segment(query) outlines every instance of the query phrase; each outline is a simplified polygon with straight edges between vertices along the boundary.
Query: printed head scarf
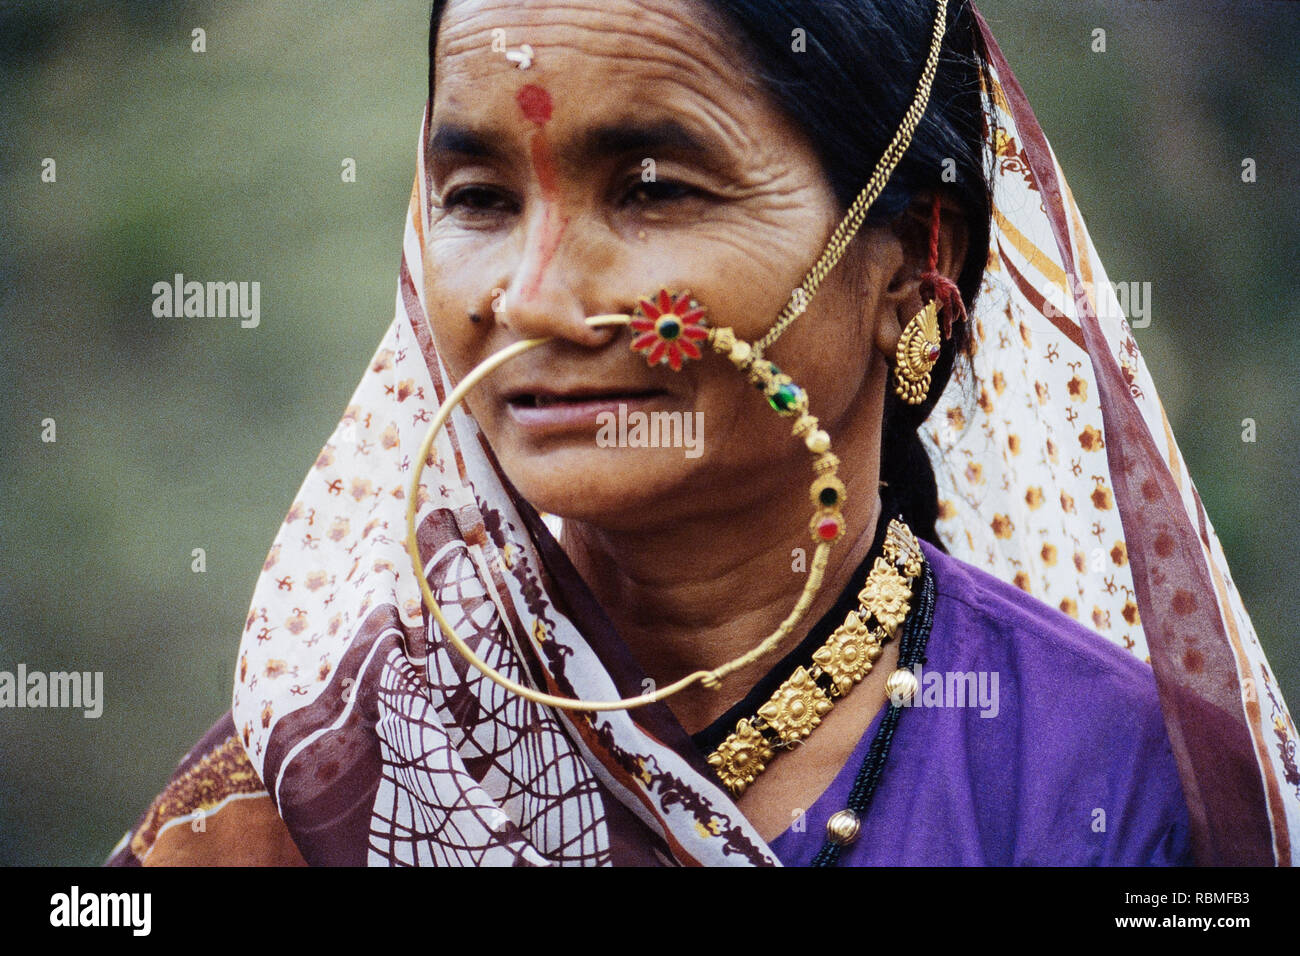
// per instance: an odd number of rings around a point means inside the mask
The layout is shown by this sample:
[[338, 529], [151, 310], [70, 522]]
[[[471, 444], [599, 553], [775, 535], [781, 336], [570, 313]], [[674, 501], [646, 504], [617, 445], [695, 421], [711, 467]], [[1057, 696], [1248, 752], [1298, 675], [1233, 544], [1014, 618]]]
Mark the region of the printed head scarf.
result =
[[[254, 593], [238, 659], [232, 714], [246, 752], [307, 862], [447, 865], [665, 863], [716, 865], [778, 862], [661, 705], [592, 715], [542, 708], [510, 694], [466, 664], [425, 612], [404, 545], [407, 486], [428, 425], [451, 386], [429, 332], [422, 265], [429, 206], [423, 164], [426, 111], [405, 232], [395, 317], [336, 429], [316, 460], [275, 539]], [[1300, 775], [1295, 764], [1295, 731], [1125, 319], [1048, 143], [982, 19], [994, 83], [985, 127], [994, 170], [994, 208], [988, 269], [973, 315], [973, 376], [960, 366], [922, 432], [940, 490], [940, 534], [950, 554], [1027, 590], [1151, 663], [1188, 806], [1199, 863], [1292, 863], [1300, 835]], [[429, 456], [419, 493], [417, 532], [424, 572], [442, 608], [478, 655], [507, 676], [552, 693], [599, 700], [642, 693], [638, 669], [534, 509], [512, 492], [476, 423], [459, 408]]]

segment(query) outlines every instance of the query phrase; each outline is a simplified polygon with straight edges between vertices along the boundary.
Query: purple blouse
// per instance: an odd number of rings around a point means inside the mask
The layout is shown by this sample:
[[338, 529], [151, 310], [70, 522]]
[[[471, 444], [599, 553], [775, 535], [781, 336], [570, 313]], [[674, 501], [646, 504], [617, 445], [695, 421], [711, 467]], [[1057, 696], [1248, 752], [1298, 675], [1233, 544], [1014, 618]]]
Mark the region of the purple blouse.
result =
[[[840, 866], [926, 865], [1191, 865], [1188, 815], [1149, 665], [1021, 590], [921, 542], [935, 573], [937, 592], [933, 622], [915, 703], [903, 711], [882, 775], [859, 836], [841, 857]], [[808, 865], [824, 841], [827, 818], [847, 805], [849, 792], [885, 713], [882, 708], [831, 785], [792, 827], [769, 844], [785, 865]]]

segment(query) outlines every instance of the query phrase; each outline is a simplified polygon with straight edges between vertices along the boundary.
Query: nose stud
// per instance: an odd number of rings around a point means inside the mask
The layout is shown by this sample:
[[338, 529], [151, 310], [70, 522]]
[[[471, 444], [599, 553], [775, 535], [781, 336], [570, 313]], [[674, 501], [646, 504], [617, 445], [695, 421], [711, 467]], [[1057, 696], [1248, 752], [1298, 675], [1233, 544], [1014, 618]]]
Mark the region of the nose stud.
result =
[[708, 339], [709, 331], [703, 321], [706, 310], [684, 290], [675, 294], [661, 288], [654, 296], [639, 299], [629, 324], [635, 335], [631, 347], [633, 351], [644, 353], [649, 366], [666, 362], [673, 371], [679, 371], [685, 359], [698, 360], [703, 354], [698, 344]]

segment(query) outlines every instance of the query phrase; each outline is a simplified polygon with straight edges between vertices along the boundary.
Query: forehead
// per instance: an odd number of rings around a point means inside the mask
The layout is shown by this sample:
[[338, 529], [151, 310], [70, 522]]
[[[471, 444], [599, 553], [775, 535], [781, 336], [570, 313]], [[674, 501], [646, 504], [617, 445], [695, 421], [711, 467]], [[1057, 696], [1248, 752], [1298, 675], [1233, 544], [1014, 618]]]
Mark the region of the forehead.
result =
[[[732, 34], [706, 5], [695, 0], [570, 0], [566, 2], [525, 2], [505, 0], [450, 0], [439, 24], [434, 64], [435, 108], [491, 108], [524, 84], [542, 84], [556, 101], [557, 113], [586, 115], [611, 111], [624, 113], [635, 103], [693, 110], [724, 126], [733, 125], [739, 117], [766, 104]], [[527, 71], [506, 56], [503, 46], [514, 52], [527, 43], [534, 55]]]

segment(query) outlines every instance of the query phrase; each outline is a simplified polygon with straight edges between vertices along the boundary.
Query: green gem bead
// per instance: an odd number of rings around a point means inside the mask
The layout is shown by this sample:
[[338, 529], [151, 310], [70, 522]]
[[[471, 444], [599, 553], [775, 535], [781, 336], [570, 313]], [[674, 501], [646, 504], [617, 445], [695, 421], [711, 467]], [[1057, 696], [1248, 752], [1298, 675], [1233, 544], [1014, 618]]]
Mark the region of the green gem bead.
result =
[[656, 332], [663, 339], [669, 341], [675, 340], [681, 333], [682, 329], [681, 324], [678, 320], [664, 317], [660, 319], [656, 325]]
[[833, 487], [824, 487], [819, 494], [819, 502], [826, 507], [833, 507], [838, 503], [839, 499], [838, 491]]
[[782, 414], [790, 412], [796, 405], [801, 395], [801, 389], [797, 386], [789, 383], [781, 385], [774, 394], [768, 395], [768, 400], [773, 409]]

